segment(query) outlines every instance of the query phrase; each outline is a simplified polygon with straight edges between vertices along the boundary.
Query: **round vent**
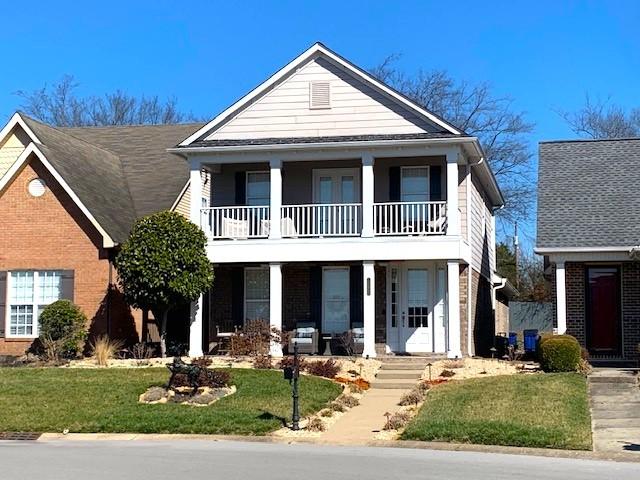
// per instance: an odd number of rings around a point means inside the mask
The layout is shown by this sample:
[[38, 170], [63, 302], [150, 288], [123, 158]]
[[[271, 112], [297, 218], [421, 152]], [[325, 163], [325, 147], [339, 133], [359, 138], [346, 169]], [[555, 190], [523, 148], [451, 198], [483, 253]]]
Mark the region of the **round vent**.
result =
[[28, 185], [28, 190], [30, 194], [34, 197], [38, 197], [42, 196], [45, 192], [46, 188], [46, 184], [44, 180], [39, 178], [37, 178], [30, 181]]

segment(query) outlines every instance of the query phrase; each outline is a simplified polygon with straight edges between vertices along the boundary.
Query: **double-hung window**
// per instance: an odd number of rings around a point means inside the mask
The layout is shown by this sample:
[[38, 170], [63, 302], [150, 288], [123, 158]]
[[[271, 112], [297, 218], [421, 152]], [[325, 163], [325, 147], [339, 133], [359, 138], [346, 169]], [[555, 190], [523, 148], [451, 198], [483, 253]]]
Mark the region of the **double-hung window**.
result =
[[413, 166], [411, 167], [402, 167], [401, 172], [401, 202], [425, 202], [430, 200], [429, 195], [429, 166]]
[[260, 172], [262, 171], [256, 171], [254, 172], [247, 172], [246, 179], [246, 204], [250, 206], [266, 206], [270, 204], [270, 175], [268, 171]]
[[244, 314], [245, 322], [248, 321], [260, 320], [269, 322], [270, 318], [270, 303], [269, 298], [270, 294], [269, 285], [270, 281], [269, 276], [269, 269], [260, 267], [255, 268], [245, 268], [245, 297]]
[[30, 338], [38, 336], [38, 318], [45, 306], [62, 298], [62, 271], [12, 271], [9, 275], [8, 282], [7, 321], [8, 319], [7, 337]]

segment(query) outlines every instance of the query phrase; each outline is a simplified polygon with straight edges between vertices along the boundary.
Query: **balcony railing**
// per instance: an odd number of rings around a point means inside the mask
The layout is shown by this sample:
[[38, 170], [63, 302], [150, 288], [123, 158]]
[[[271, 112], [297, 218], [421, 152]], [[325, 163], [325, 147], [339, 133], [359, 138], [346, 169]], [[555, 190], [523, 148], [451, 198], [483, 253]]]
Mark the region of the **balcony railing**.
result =
[[[362, 232], [362, 204], [306, 204], [304, 205], [287, 205], [281, 207], [280, 232], [283, 238], [331, 237], [345, 237], [360, 236]], [[446, 201], [438, 202], [404, 202], [374, 203], [373, 208], [374, 236], [445, 235], [447, 226]], [[271, 232], [271, 214], [269, 206], [226, 206], [201, 209], [201, 225], [208, 237], [213, 240], [228, 239], [234, 240], [268, 238]]]
[[359, 236], [362, 230], [361, 219], [362, 204], [307, 204], [305, 205], [290, 205], [282, 207], [282, 221], [281, 232], [283, 237], [295, 238], [300, 237], [330, 237]]
[[233, 206], [229, 207], [214, 207], [201, 209], [201, 225], [207, 236], [212, 239], [235, 239], [266, 238], [269, 236], [270, 214], [270, 208], [267, 206]]
[[445, 233], [447, 221], [446, 210], [446, 201], [437, 202], [400, 202], [374, 203], [374, 236], [419, 235], [440, 235]]

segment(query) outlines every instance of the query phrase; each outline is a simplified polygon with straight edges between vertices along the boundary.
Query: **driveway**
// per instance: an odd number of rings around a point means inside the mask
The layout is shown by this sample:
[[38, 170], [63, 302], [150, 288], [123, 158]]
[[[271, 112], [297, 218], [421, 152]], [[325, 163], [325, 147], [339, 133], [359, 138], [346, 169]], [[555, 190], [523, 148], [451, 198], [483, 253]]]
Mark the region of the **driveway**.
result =
[[0, 442], [1, 479], [6, 480], [21, 480], [32, 478], [43, 480], [67, 480], [71, 478], [89, 478], [93, 480], [110, 480], [121, 478], [160, 480], [190, 479], [259, 480], [320, 480], [348, 478], [374, 480], [396, 478], [422, 480], [437, 479], [456, 480], [493, 479], [601, 480], [606, 477], [619, 480], [640, 478], [640, 464], [470, 452], [458, 452], [368, 447], [344, 447], [309, 445], [295, 445], [203, 440], [177, 440], [172, 442], [164, 441], [74, 441]]

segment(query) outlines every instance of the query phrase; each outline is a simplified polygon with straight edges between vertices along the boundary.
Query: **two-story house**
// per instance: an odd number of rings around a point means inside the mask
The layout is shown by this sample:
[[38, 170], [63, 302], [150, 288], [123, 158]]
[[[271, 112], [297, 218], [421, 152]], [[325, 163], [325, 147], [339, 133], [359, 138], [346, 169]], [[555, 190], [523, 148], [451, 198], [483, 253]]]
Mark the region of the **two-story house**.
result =
[[215, 288], [194, 305], [190, 336], [190, 354], [199, 356], [216, 336], [253, 319], [269, 319], [273, 327], [289, 331], [301, 322], [312, 322], [323, 335], [337, 334], [357, 325], [364, 326], [364, 356], [385, 353], [442, 353], [455, 358], [491, 346], [494, 332], [495, 229], [494, 210], [504, 202], [478, 141], [400, 94], [324, 46], [317, 43], [170, 151], [185, 157], [190, 164], [191, 198], [200, 198], [203, 172], [211, 179], [211, 199], [191, 203], [191, 220], [201, 225], [210, 240], [207, 251], [216, 271]]
[[301, 323], [313, 324], [324, 337], [363, 327], [365, 356], [393, 353], [436, 353], [456, 357], [489, 351], [495, 332], [495, 289], [504, 283], [495, 275], [495, 209], [503, 205], [502, 195], [477, 139], [431, 113], [319, 43], [314, 45], [206, 125], [55, 129], [17, 113], [0, 134], [0, 155], [10, 167], [0, 181], [0, 207], [6, 227], [0, 238], [0, 340], [0, 354], [21, 349], [37, 335], [37, 314], [44, 304], [61, 297], [74, 299], [97, 324], [128, 325], [145, 338], [139, 315], [122, 321], [123, 311], [114, 309], [106, 288], [113, 282], [112, 258], [137, 217], [170, 207], [190, 217], [208, 235], [207, 253], [215, 269], [215, 287], [191, 306], [188, 331], [189, 354], [195, 357], [209, 352], [219, 336], [256, 319], [267, 320], [276, 328], [289, 331]]

